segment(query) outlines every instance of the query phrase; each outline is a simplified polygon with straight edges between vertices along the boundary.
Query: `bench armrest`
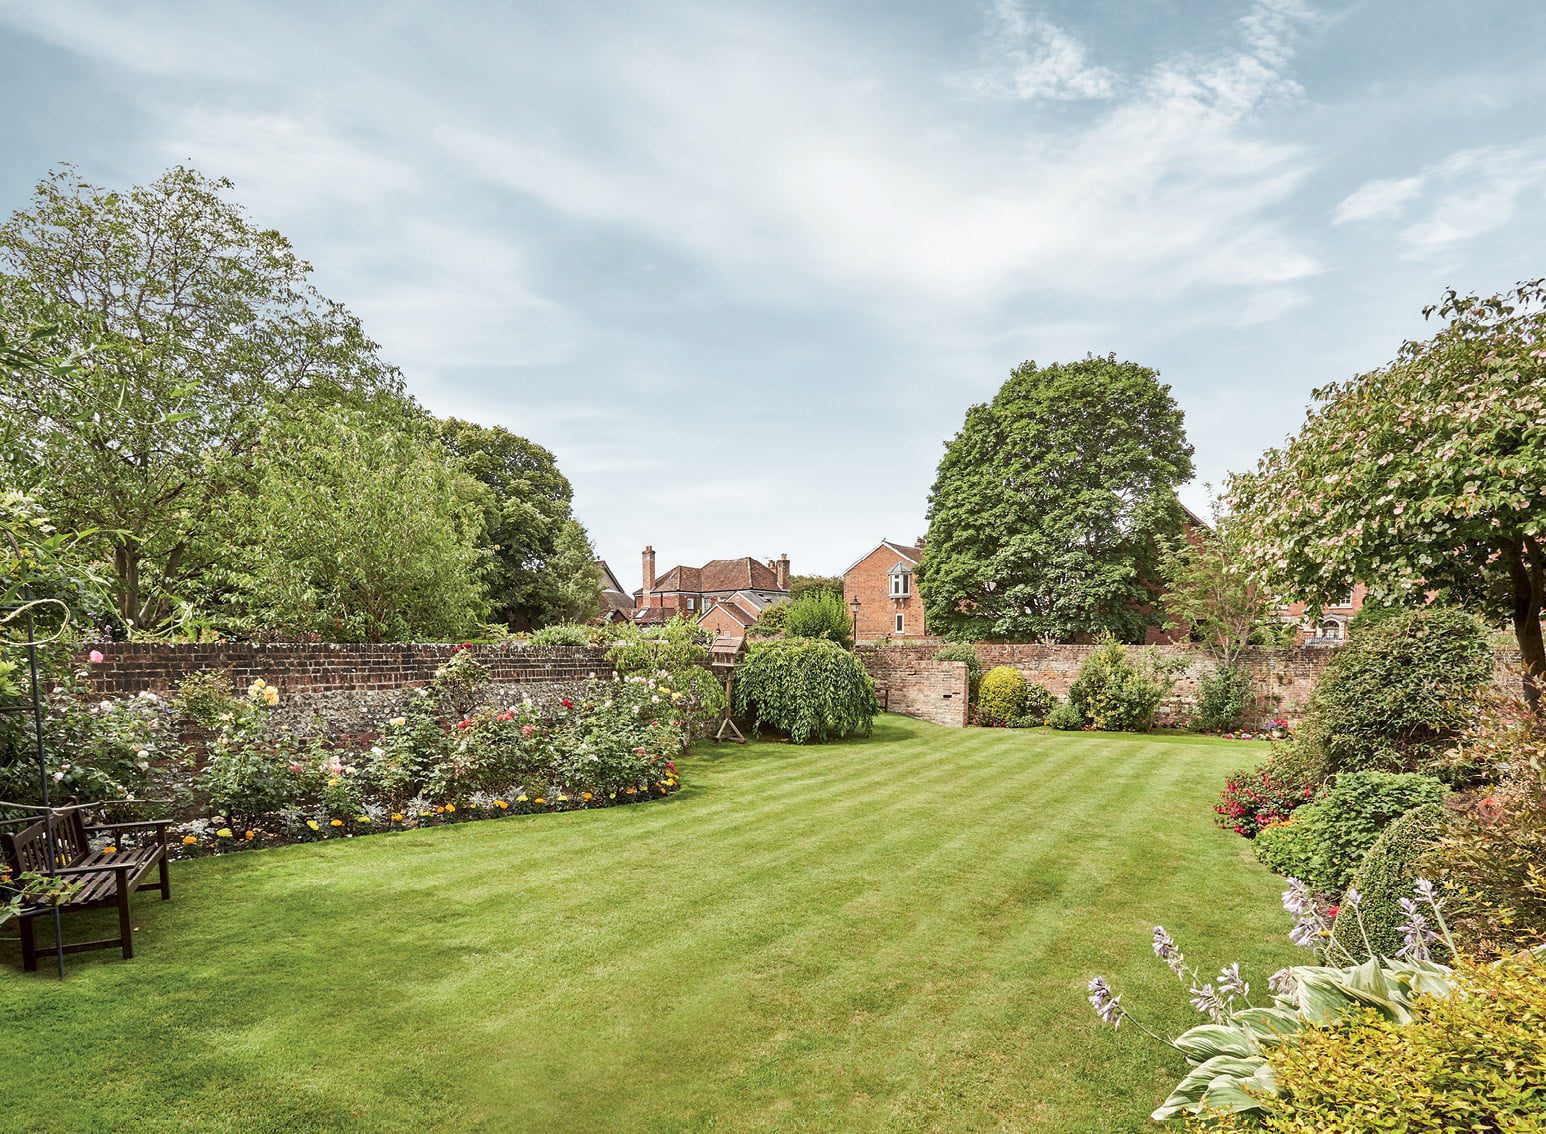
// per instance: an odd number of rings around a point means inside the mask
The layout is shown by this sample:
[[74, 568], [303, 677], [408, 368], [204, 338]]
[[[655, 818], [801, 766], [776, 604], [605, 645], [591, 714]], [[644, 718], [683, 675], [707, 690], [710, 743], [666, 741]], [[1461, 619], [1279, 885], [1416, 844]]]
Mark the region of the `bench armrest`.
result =
[[157, 819], [159, 820], [135, 821], [87, 825], [84, 828], [86, 832], [91, 833], [114, 832], [128, 830], [165, 828], [173, 822], [169, 819]]

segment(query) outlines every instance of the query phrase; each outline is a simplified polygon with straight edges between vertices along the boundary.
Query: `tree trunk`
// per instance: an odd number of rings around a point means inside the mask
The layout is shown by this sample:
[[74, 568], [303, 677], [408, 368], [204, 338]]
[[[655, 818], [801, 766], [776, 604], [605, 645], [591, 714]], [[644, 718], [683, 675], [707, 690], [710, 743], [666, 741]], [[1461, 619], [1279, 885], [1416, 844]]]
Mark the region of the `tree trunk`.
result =
[[1542, 687], [1546, 680], [1546, 642], [1543, 638], [1541, 618], [1546, 599], [1546, 567], [1542, 564], [1540, 550], [1531, 540], [1525, 540], [1509, 558], [1510, 575], [1513, 585], [1513, 625], [1523, 661], [1523, 692], [1527, 705], [1538, 715], [1546, 714], [1546, 707], [1542, 703]]

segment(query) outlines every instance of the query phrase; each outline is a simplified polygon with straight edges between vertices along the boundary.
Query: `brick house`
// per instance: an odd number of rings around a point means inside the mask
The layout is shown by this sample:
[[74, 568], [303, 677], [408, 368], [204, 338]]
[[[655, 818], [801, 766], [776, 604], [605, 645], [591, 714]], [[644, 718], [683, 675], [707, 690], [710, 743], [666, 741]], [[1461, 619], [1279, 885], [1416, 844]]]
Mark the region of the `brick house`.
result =
[[849, 567], [843, 574], [843, 600], [849, 608], [856, 597], [860, 604], [857, 616], [857, 638], [863, 642], [889, 638], [921, 638], [927, 635], [923, 603], [915, 584], [914, 574], [922, 555], [922, 542], [911, 545], [882, 540], [876, 547]]
[[789, 591], [790, 561], [787, 554], [762, 562], [752, 557], [713, 560], [699, 567], [676, 566], [657, 577], [655, 573], [655, 551], [647, 546], [642, 553], [643, 586], [634, 593], [635, 607], [633, 618], [636, 623], [665, 622], [678, 615], [699, 619], [721, 600], [737, 600], [732, 605], [744, 613], [754, 610], [758, 612], [773, 602], [787, 599]]
[[747, 629], [757, 621], [763, 611], [775, 603], [788, 600], [788, 591], [745, 590], [728, 596], [714, 598], [698, 620], [698, 625], [715, 631], [718, 635], [733, 638], [744, 637]]
[[1285, 622], [1297, 624], [1297, 640], [1299, 644], [1318, 645], [1339, 645], [1346, 640], [1349, 622], [1363, 609], [1367, 588], [1363, 583], [1357, 583], [1343, 601], [1323, 607], [1317, 619], [1306, 619], [1306, 603], [1298, 602], [1280, 607], [1276, 613]]

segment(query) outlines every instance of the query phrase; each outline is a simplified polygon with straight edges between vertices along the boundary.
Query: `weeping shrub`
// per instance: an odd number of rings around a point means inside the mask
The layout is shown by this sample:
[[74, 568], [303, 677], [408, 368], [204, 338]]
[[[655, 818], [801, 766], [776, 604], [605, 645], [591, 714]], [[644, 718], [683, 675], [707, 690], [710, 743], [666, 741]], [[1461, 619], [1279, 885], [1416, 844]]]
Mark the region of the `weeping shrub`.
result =
[[789, 638], [753, 644], [743, 664], [735, 671], [734, 696], [736, 714], [749, 720], [754, 730], [765, 726], [784, 733], [796, 744], [868, 734], [879, 708], [873, 682], [854, 654], [831, 640], [809, 638]]

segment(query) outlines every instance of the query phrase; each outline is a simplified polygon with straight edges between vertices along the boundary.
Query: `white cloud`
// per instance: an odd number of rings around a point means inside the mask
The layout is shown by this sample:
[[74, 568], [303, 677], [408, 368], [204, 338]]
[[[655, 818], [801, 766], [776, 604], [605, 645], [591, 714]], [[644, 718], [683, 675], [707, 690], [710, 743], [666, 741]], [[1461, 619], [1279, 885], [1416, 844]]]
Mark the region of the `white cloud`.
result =
[[1050, 99], [1061, 100], [1107, 99], [1116, 91], [1116, 77], [1110, 70], [1086, 62], [1086, 48], [1078, 38], [1044, 18], [1029, 16], [1016, 0], [996, 0], [989, 13], [981, 68], [955, 80], [955, 85], [975, 95], [986, 97], [1009, 97], [1024, 100]]
[[1509, 225], [1523, 199], [1546, 192], [1546, 142], [1474, 148], [1459, 151], [1409, 177], [1369, 181], [1337, 205], [1332, 222], [1393, 222], [1405, 216], [1414, 218], [1395, 233], [1409, 259], [1421, 259], [1449, 251], [1453, 247]]
[[1424, 187], [1424, 177], [1411, 177], [1370, 181], [1360, 187], [1338, 204], [1333, 215], [1333, 223], [1338, 225], [1346, 223], [1398, 216], [1407, 204], [1421, 195]]

